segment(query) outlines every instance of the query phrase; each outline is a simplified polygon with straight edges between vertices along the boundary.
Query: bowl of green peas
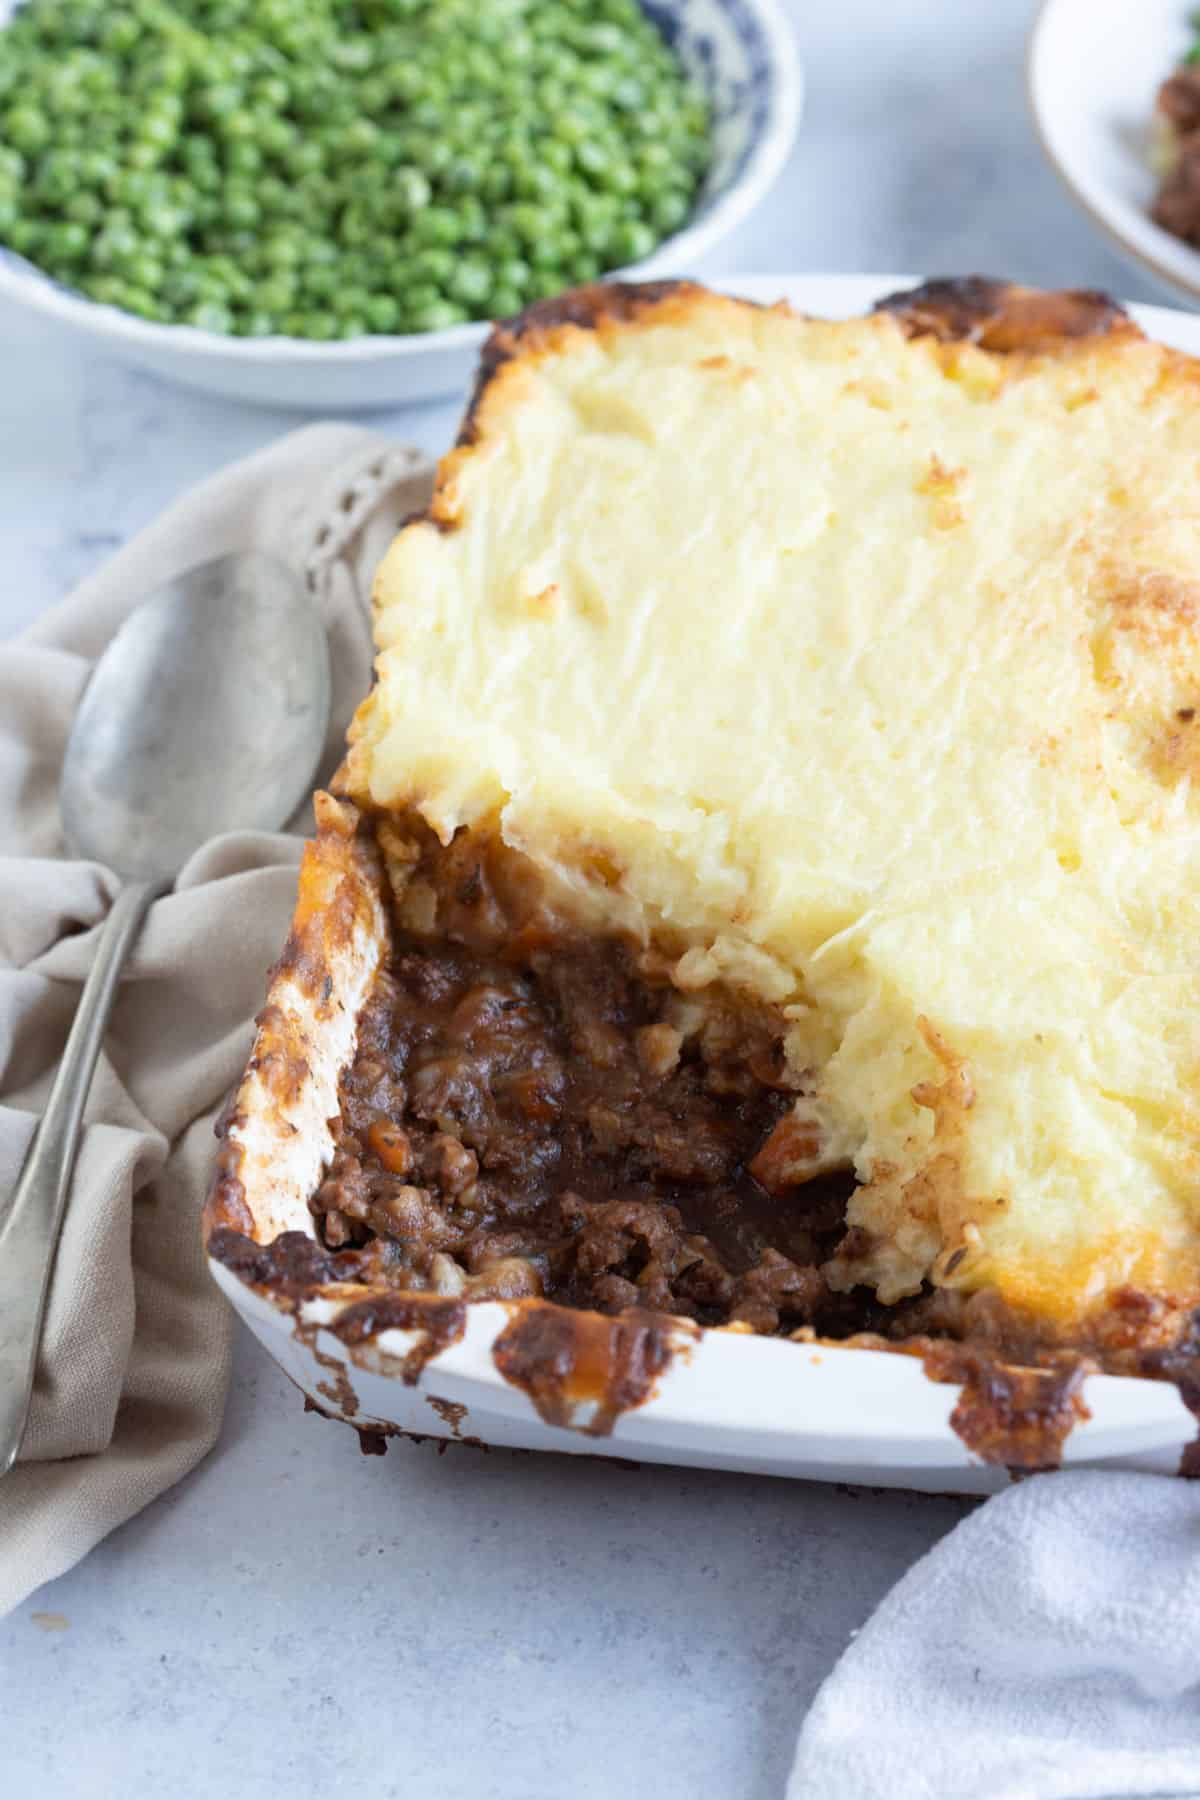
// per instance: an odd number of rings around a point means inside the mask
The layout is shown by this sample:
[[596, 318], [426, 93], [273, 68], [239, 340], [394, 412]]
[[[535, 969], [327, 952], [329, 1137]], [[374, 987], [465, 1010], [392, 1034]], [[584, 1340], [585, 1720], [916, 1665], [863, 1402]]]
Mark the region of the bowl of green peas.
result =
[[448, 393], [466, 378], [489, 324], [568, 287], [607, 276], [682, 273], [746, 216], [779, 172], [799, 123], [801, 77], [793, 38], [776, 0], [104, 0], [0, 0], [0, 297], [37, 309], [159, 375], [238, 399], [306, 409], [391, 406]]

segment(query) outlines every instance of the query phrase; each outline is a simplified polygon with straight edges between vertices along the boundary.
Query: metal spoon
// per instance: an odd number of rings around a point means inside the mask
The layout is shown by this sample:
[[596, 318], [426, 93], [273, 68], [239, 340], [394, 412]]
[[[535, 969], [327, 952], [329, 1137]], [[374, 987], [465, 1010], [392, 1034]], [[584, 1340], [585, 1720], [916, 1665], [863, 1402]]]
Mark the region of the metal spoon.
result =
[[222, 557], [184, 572], [140, 605], [122, 626], [92, 673], [68, 740], [59, 796], [67, 843], [73, 854], [105, 863], [125, 882], [107, 915], [48, 1102], [8, 1204], [0, 1205], [0, 1475], [15, 1462], [27, 1418], [47, 1294], [86, 1100], [122, 968], [152, 900], [168, 888], [189, 856], [210, 838], [233, 829], [277, 829], [290, 817], [312, 784], [326, 735], [330, 709], [328, 651], [322, 626], [301, 584], [283, 564], [260, 554]]

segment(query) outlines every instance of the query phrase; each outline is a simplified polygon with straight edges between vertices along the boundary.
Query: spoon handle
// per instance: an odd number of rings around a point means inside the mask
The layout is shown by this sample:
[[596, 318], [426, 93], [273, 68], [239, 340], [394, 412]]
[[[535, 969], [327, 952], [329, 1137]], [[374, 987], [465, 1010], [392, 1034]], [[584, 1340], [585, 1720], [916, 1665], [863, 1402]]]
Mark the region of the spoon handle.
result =
[[17, 1184], [6, 1204], [0, 1199], [0, 1278], [4, 1287], [0, 1306], [0, 1476], [15, 1463], [28, 1415], [47, 1294], [75, 1158], [83, 1112], [122, 969], [152, 900], [168, 883], [127, 885], [119, 892], [105, 920], [45, 1110], [28, 1149]]

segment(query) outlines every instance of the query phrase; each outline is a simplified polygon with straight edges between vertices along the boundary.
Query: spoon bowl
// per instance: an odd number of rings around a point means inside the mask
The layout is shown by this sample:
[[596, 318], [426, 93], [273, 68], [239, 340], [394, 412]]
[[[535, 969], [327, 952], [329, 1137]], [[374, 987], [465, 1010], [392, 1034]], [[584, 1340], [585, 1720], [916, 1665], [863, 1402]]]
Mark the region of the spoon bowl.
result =
[[213, 836], [234, 829], [276, 830], [309, 792], [321, 756], [329, 712], [329, 668], [324, 631], [308, 596], [290, 569], [272, 557], [252, 553], [221, 557], [180, 574], [137, 608], [124, 623], [97, 664], [73, 723], [63, 766], [60, 803], [68, 844], [75, 854], [104, 863], [127, 880], [160, 881], [175, 874], [196, 848]]

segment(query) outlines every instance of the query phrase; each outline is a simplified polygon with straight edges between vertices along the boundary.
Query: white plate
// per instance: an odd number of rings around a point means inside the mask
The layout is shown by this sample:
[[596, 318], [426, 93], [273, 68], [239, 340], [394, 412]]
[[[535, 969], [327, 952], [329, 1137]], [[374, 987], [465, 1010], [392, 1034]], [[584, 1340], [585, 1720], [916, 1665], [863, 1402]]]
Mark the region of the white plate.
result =
[[[113, 354], [180, 384], [244, 401], [305, 410], [336, 410], [394, 406], [445, 395], [465, 382], [488, 328], [487, 324], [469, 324], [413, 336], [369, 336], [334, 344], [286, 338], [238, 339], [185, 326], [154, 323], [70, 291], [0, 244], [0, 294], [104, 343]], [[659, 245], [649, 258], [621, 273], [633, 279], [683, 274], [750, 214], [776, 179], [792, 147], [800, 117], [803, 84], [795, 37], [776, 0], [641, 0], [710, 97], [714, 112], [712, 164], [695, 212], [685, 227]], [[0, 27], [20, 1], [0, 0]]]
[[1027, 75], [1030, 104], [1042, 146], [1061, 179], [1094, 221], [1161, 283], [1194, 303], [1200, 301], [1200, 253], [1156, 225], [1148, 214], [1159, 184], [1148, 158], [1151, 122], [1157, 91], [1194, 39], [1186, 24], [1195, 0], [1045, 0], [1029, 40]]

